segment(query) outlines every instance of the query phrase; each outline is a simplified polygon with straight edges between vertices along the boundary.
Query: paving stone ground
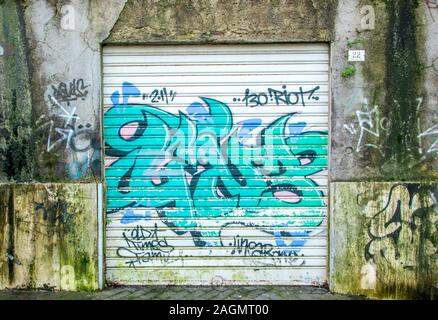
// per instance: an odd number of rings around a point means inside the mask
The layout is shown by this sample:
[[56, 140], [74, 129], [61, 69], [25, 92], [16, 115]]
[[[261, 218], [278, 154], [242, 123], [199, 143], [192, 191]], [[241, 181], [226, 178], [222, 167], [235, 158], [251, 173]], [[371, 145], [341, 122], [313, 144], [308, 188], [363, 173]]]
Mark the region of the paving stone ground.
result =
[[201, 286], [121, 286], [123, 287], [108, 288], [102, 291], [94, 292], [75, 292], [43, 291], [7, 290], [0, 291], [0, 300], [357, 300], [364, 299], [364, 297], [333, 294], [323, 288], [307, 286]]

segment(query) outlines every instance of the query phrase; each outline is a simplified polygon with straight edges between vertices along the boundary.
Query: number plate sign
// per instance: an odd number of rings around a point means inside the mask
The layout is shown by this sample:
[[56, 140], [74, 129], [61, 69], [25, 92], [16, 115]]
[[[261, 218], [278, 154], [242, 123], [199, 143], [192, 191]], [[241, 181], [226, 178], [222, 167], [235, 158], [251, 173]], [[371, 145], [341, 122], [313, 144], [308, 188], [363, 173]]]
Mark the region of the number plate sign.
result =
[[348, 55], [348, 61], [365, 61], [365, 50], [349, 50]]

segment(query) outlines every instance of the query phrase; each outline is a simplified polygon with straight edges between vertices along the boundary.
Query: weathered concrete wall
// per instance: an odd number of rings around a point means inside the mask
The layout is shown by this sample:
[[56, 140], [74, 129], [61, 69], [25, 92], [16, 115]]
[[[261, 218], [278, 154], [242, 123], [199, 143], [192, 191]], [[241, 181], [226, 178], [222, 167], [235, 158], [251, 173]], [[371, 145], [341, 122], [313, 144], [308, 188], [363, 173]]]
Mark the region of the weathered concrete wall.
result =
[[[24, 287], [29, 288], [52, 288], [66, 290], [97, 290], [97, 206], [96, 189], [98, 184], [72, 184], [72, 182], [101, 182], [101, 154], [102, 150], [100, 92], [101, 81], [100, 64], [100, 46], [103, 39], [107, 37], [126, 1], [112, 1], [110, 6], [106, 1], [22, 1], [6, 0], [0, 2], [0, 180], [2, 186], [0, 208], [0, 288]], [[35, 182], [63, 182], [63, 184], [35, 184]]]
[[101, 175], [100, 100], [101, 77], [100, 72], [100, 43], [108, 34], [116, 20], [125, 1], [111, 1], [111, 6], [105, 1], [76, 1], [26, 1], [24, 10], [30, 50], [29, 54], [32, 66], [36, 70], [33, 74], [33, 97], [38, 117], [35, 123], [34, 132], [38, 139], [36, 154], [40, 168], [37, 181], [56, 181], [87, 180], [100, 181]]
[[[429, 10], [426, 1], [395, 1], [340, 1], [338, 8], [338, 15], [336, 21], [336, 35], [332, 52], [332, 146], [331, 151], [332, 163], [330, 175], [333, 181], [351, 181], [372, 180], [383, 181], [418, 180], [436, 180], [438, 165], [436, 154], [436, 113], [437, 109], [436, 90], [438, 86], [436, 69], [433, 68], [433, 61], [436, 57], [438, 21], [433, 20], [431, 14], [436, 14], [437, 8]], [[361, 26], [363, 16], [359, 12], [363, 5], [372, 5], [375, 12], [375, 29], [365, 31]], [[348, 62], [346, 56], [348, 49], [364, 49], [366, 53], [366, 62]], [[349, 67], [354, 68], [355, 73], [344, 78], [340, 75]]]
[[12, 185], [0, 184], [0, 289], [9, 288], [34, 288], [68, 290], [94, 290], [98, 289], [97, 248], [97, 184], [18, 184]]
[[[100, 44], [218, 43], [331, 42], [331, 121], [330, 178], [332, 182], [330, 207], [332, 216], [331, 233], [330, 287], [333, 291], [359, 293], [381, 297], [436, 296], [436, 289], [429, 281], [436, 281], [436, 261], [430, 253], [436, 244], [436, 197], [428, 196], [438, 178], [438, 3], [434, 0], [313, 0], [227, 1], [213, 0], [179, 1], [127, 0], [98, 1], [84, 0], [60, 1], [29, 0], [21, 2], [0, 1], [0, 41], [5, 53], [0, 59], [0, 181], [18, 182], [31, 181], [45, 182], [102, 181], [102, 173]], [[412, 198], [425, 200], [418, 208], [417, 204], [403, 204], [406, 215], [402, 220], [388, 223], [385, 219], [391, 215], [381, 211], [389, 201], [391, 209], [395, 204], [392, 199], [400, 196], [405, 202], [410, 197], [406, 181], [417, 181], [421, 192]], [[393, 255], [386, 261], [386, 253], [365, 255], [368, 243], [379, 243], [383, 246], [394, 246], [394, 238], [402, 248], [414, 248], [407, 269], [401, 265], [402, 256]], [[348, 62], [348, 49], [365, 49], [365, 62]], [[368, 204], [358, 198], [366, 189], [373, 191]], [[7, 222], [0, 228], [0, 238], [8, 241]], [[374, 269], [376, 278], [374, 289], [369, 283], [372, 279]], [[426, 212], [423, 216], [412, 215], [417, 209]], [[408, 247], [409, 231], [414, 241]], [[401, 224], [400, 235], [392, 234]], [[2, 193], [4, 201], [11, 195]], [[365, 278], [361, 275], [362, 270], [368, 274]], [[9, 221], [3, 214], [0, 220]], [[371, 235], [366, 231], [378, 230]]]
[[23, 181], [32, 180], [35, 173], [35, 147], [32, 132], [32, 124], [34, 120], [33, 106], [31, 99], [30, 66], [27, 53], [28, 49], [23, 19], [23, 11], [19, 1], [1, 1], [0, 6], [0, 43], [2, 55], [0, 55], [0, 181], [16, 180]]
[[[431, 1], [395, 1], [343, 1], [339, 3], [332, 62], [332, 129], [331, 168], [330, 175], [333, 181], [331, 189], [330, 260], [330, 288], [336, 292], [347, 292], [383, 298], [416, 298], [437, 296], [437, 220], [436, 185], [429, 185], [428, 181], [436, 183], [438, 175], [437, 148], [437, 70], [434, 64], [438, 56], [437, 19], [438, 5], [431, 6]], [[375, 12], [375, 29], [363, 30], [360, 9], [364, 5], [372, 5]], [[366, 50], [366, 62], [347, 62], [346, 55], [349, 48]], [[356, 71], [347, 77], [341, 73], [351, 66]], [[418, 181], [413, 185], [403, 181]], [[375, 181], [392, 181], [380, 184]], [[364, 181], [357, 184], [351, 181]]]
[[1, 104], [0, 123], [0, 159], [2, 163], [0, 170], [0, 180], [5, 181], [36, 181], [40, 182], [67, 181], [100, 181], [101, 177], [100, 88], [100, 44], [112, 28], [125, 2], [113, 0], [109, 7], [105, 1], [17, 1], [7, 0], [0, 3], [0, 11], [2, 18], [0, 29], [0, 43], [7, 48], [6, 54], [0, 57], [0, 98]]
[[404, 183], [336, 182], [331, 184], [331, 209], [330, 284], [333, 292], [361, 294], [378, 298], [438, 298], [438, 183], [429, 184], [414, 182]]
[[243, 0], [236, 1], [216, 0], [207, 1], [149, 0], [131, 0], [126, 5], [106, 42], [123, 44], [175, 42], [179, 43], [184, 42], [263, 42], [276, 41], [284, 42], [293, 41], [297, 42], [322, 41], [327, 41], [331, 39], [337, 0], [315, 1], [259, 0], [255, 1]]

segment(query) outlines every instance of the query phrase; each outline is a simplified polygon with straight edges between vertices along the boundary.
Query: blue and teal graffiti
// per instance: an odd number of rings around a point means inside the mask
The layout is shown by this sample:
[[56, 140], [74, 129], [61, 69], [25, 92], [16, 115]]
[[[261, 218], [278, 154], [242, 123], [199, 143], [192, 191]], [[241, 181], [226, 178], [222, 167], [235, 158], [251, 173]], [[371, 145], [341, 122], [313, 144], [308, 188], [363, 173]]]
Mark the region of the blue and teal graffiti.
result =
[[[327, 132], [315, 131], [304, 131], [306, 122], [293, 122], [295, 113], [288, 114], [263, 127], [261, 119], [249, 119], [235, 124], [229, 107], [223, 102], [205, 97], [199, 97], [204, 103], [196, 102], [187, 107], [187, 113], [181, 112], [177, 115], [149, 105], [128, 103], [129, 97], [138, 97], [142, 94], [133, 84], [124, 81], [121, 95], [117, 90], [111, 95], [112, 106], [104, 116], [106, 155], [118, 158], [106, 168], [108, 208], [109, 212], [128, 209], [122, 223], [129, 223], [149, 216], [134, 214], [131, 208], [148, 208], [156, 211], [164, 223], [178, 234], [191, 233], [197, 245], [217, 245], [212, 239], [219, 237], [224, 221], [237, 221], [241, 218], [264, 217], [269, 213], [271, 218], [291, 217], [281, 226], [277, 220], [268, 219], [255, 227], [274, 236], [278, 245], [287, 245], [278, 234], [279, 227], [314, 227], [320, 225], [324, 218], [324, 196], [317, 184], [310, 176], [324, 170], [327, 164]], [[245, 145], [244, 141], [251, 136], [254, 129], [261, 128], [257, 145]], [[315, 219], [295, 219], [291, 210], [306, 208], [307, 214]], [[210, 227], [213, 220], [219, 223], [218, 228], [206, 227], [207, 221]], [[294, 233], [282, 231], [282, 235], [293, 237]], [[289, 246], [301, 244], [300, 240], [290, 242]]]

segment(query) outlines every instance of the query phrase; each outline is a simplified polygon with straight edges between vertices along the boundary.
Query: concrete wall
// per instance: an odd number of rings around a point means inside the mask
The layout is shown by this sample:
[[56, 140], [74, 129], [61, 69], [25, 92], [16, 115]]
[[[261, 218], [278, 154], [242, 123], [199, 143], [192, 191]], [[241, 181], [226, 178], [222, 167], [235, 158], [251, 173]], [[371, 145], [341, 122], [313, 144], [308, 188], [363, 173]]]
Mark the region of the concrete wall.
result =
[[436, 203], [438, 196], [438, 183], [429, 184], [413, 182], [396, 183], [392, 182], [336, 182], [331, 184], [331, 220], [330, 281], [332, 290], [336, 292], [361, 294], [378, 298], [423, 298], [430, 297], [436, 299], [438, 294], [438, 209]]
[[32, 77], [33, 87], [33, 101], [36, 111], [34, 131], [38, 138], [36, 154], [39, 170], [37, 178], [40, 181], [101, 181], [101, 163], [100, 96], [101, 77], [100, 70], [100, 42], [106, 37], [117, 18], [124, 1], [113, 1], [111, 6], [101, 1], [28, 1], [24, 10], [29, 46], [29, 56], [34, 72]]
[[[186, 1], [164, 0], [160, 1], [112, 0], [110, 5], [105, 1], [33, 1], [18, 3], [8, 1], [0, 2], [0, 42], [7, 54], [0, 56], [0, 142], [1, 180], [8, 183], [25, 182], [60, 182], [65, 183], [102, 181], [101, 107], [100, 44], [212, 43], [331, 42], [331, 84], [332, 88], [330, 169], [331, 191], [330, 287], [335, 291], [391, 298], [436, 296], [435, 289], [426, 283], [436, 278], [436, 215], [435, 184], [438, 178], [438, 107], [438, 3], [433, 0], [363, 0], [293, 1], [281, 0], [259, 1], [228, 1], [208, 0]], [[407, 267], [402, 267], [398, 254], [364, 254], [370, 247], [377, 250], [377, 243], [391, 247], [416, 248]], [[406, 214], [400, 221], [388, 222], [397, 197], [404, 200], [400, 204]], [[365, 49], [365, 62], [348, 62], [348, 49]], [[372, 192], [367, 201], [358, 199], [365, 190]], [[409, 246], [398, 242], [409, 243], [409, 231], [416, 240]], [[412, 184], [421, 196], [411, 195]], [[409, 204], [409, 197], [422, 201]], [[425, 213], [420, 217], [412, 213], [419, 210]], [[400, 227], [399, 236], [392, 235]], [[395, 271], [398, 277], [388, 276]]]
[[14, 180], [25, 181], [31, 181], [35, 173], [35, 156], [32, 124], [34, 119], [31, 97], [30, 64], [28, 57], [28, 51], [26, 33], [24, 28], [23, 11], [19, 4], [12, 1], [8, 1], [0, 3], [0, 43], [1, 47], [0, 66], [0, 161], [0, 181]]
[[0, 278], [0, 288], [49, 288], [65, 290], [95, 290], [98, 286], [97, 224], [98, 210], [96, 191], [102, 179], [101, 171], [102, 157], [100, 91], [101, 82], [100, 65], [100, 44], [108, 35], [126, 1], [112, 1], [111, 6], [105, 1], [17, 1], [7, 0], [0, 2], [0, 43], [3, 53], [0, 57], [0, 181], [2, 185], [2, 198], [0, 214]]
[[86, 184], [0, 184], [0, 251], [2, 255], [0, 261], [0, 288], [36, 288], [70, 290], [97, 290], [98, 284], [97, 224], [97, 189], [94, 183]]
[[329, 41], [332, 36], [337, 0], [317, 1], [287, 1], [283, 0], [253, 1], [244, 0], [236, 1], [187, 1], [165, 0], [161, 1], [147, 0], [132, 0], [127, 3], [111, 33], [105, 42], [109, 43], [130, 44], [138, 43], [201, 42], [254, 42]]
[[[422, 179], [427, 180], [437, 180], [436, 135], [430, 134], [437, 123], [437, 99], [436, 90], [438, 83], [436, 69], [433, 65], [433, 59], [437, 58], [436, 47], [437, 23], [432, 16], [437, 12], [436, 8], [429, 10], [425, 1], [408, 1], [391, 1], [387, 4], [383, 1], [359, 1], [356, 5], [344, 3], [338, 7], [338, 16], [336, 26], [336, 37], [332, 54], [333, 65], [332, 100], [332, 163], [331, 176], [334, 181], [368, 180], [389, 181]], [[360, 7], [371, 3], [375, 11], [375, 30], [361, 30]], [[350, 63], [346, 61], [346, 53], [349, 48], [366, 50], [367, 60], [362, 63]], [[344, 78], [340, 75], [349, 65], [356, 69], [354, 75]]]
[[[436, 183], [437, 179], [437, 99], [438, 75], [436, 65], [437, 54], [438, 6], [430, 1], [355, 1], [355, 4], [340, 3], [336, 25], [336, 37], [332, 54], [333, 65], [332, 100], [332, 125], [330, 219], [330, 287], [335, 292], [360, 294], [381, 298], [414, 298], [437, 297], [437, 231], [436, 227], [437, 211]], [[372, 5], [375, 12], [375, 28], [371, 31], [362, 29], [360, 9], [363, 5]], [[345, 58], [348, 48], [366, 50], [366, 62], [348, 63]], [[355, 71], [351, 76], [342, 77], [342, 73], [351, 65]]]

